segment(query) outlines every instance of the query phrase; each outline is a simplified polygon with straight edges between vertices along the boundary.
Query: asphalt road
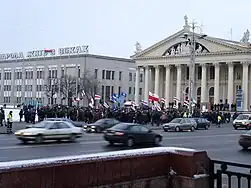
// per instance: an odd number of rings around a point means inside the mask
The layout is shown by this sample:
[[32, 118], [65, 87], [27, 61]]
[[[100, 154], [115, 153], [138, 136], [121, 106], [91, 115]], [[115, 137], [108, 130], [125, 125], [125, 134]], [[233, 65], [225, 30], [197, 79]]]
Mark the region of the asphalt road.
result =
[[[234, 162], [248, 164], [250, 163], [251, 151], [243, 151], [238, 144], [239, 135], [247, 131], [245, 130], [234, 130], [231, 124], [226, 124], [220, 128], [213, 126], [208, 130], [197, 130], [194, 132], [165, 132], [160, 128], [154, 131], [161, 133], [163, 136], [163, 141], [161, 146], [180, 147], [191, 148], [199, 150], [205, 150], [211, 159], [221, 160]], [[39, 145], [35, 144], [23, 145], [12, 135], [0, 134], [0, 158], [0, 162], [41, 158], [83, 154], [122, 150], [129, 149], [122, 146], [108, 146], [107, 142], [103, 140], [102, 134], [91, 133], [87, 133], [75, 143], [61, 142], [63, 143], [48, 143]], [[13, 127], [14, 131], [25, 127], [26, 123], [15, 123]], [[0, 127], [0, 133], [6, 128]], [[222, 182], [227, 183], [227, 179], [225, 178]]]
[[[238, 144], [238, 139], [240, 134], [245, 132], [245, 130], [234, 130], [230, 124], [220, 128], [212, 127], [208, 130], [198, 130], [194, 132], [182, 132], [178, 133], [174, 132], [164, 132], [160, 129], [154, 131], [160, 132], [163, 136], [162, 146], [179, 147], [193, 148], [199, 150], [206, 150], [209, 156], [213, 159], [237, 162], [242, 163], [250, 163], [251, 151], [242, 151]], [[29, 159], [50, 157], [91, 153], [110, 151], [114, 151], [128, 148], [120, 146], [114, 146], [112, 147], [107, 145], [106, 141], [103, 140], [102, 134], [93, 134], [87, 133], [76, 143], [69, 143], [65, 142], [61, 143], [48, 143], [39, 145], [35, 144], [23, 145], [12, 135], [0, 134], [0, 161], [8, 161]], [[14, 124], [15, 130], [23, 128], [26, 124]]]

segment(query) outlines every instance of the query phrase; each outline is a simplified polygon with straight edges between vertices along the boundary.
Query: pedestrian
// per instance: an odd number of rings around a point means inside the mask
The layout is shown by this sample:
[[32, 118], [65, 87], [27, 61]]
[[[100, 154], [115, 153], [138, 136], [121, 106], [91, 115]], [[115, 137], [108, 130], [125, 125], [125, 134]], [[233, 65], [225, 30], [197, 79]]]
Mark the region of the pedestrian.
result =
[[222, 120], [221, 115], [218, 115], [217, 120], [217, 124], [219, 128]]
[[10, 111], [7, 118], [7, 134], [11, 134], [12, 132], [13, 116], [12, 112], [13, 113], [14, 112]]

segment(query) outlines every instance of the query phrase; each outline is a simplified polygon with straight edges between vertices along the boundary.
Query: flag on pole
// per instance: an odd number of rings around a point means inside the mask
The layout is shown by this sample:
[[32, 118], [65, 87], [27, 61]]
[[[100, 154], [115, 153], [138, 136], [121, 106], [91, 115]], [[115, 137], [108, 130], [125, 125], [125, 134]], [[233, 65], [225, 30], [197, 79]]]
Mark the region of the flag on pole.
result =
[[96, 100], [100, 100], [101, 98], [101, 96], [96, 94], [95, 93], [94, 99]]

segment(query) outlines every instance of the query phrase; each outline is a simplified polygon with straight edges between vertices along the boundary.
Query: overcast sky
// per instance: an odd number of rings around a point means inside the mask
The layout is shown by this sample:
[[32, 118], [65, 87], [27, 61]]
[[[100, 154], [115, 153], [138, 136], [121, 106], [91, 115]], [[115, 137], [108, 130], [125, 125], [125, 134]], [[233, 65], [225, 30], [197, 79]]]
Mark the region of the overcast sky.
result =
[[39, 0], [0, 0], [0, 30], [1, 34], [0, 53], [36, 50], [47, 48], [55, 48], [80, 45], [89, 45], [90, 53], [108, 55], [122, 57], [128, 57], [133, 54], [135, 42], [139, 41], [143, 48], [146, 48], [176, 32], [182, 28], [184, 24], [184, 15], [187, 14], [189, 21], [196, 20], [199, 25], [203, 25], [203, 31], [210, 36], [231, 39], [230, 31], [232, 27], [232, 39], [238, 41], [242, 38], [243, 34], [246, 29], [251, 29], [251, 1], [249, 0], [144, 0]]

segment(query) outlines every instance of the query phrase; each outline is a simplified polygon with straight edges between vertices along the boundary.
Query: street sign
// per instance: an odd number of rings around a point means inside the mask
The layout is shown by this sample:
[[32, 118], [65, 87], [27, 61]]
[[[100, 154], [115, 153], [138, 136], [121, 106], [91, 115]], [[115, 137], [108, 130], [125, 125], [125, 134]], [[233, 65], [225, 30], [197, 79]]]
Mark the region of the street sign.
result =
[[242, 89], [238, 89], [236, 92], [236, 107], [237, 111], [242, 111], [242, 105], [243, 101], [242, 103], [243, 97], [243, 93]]

